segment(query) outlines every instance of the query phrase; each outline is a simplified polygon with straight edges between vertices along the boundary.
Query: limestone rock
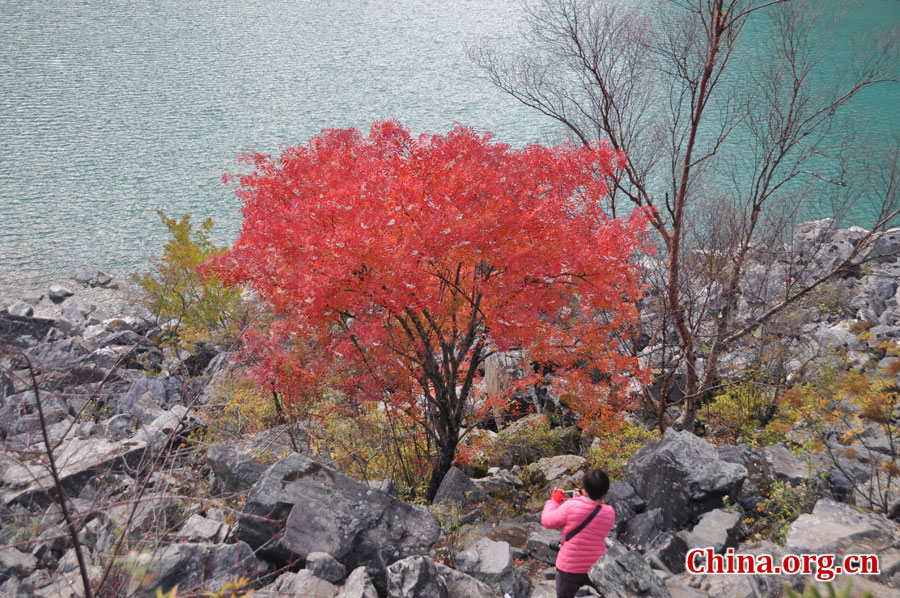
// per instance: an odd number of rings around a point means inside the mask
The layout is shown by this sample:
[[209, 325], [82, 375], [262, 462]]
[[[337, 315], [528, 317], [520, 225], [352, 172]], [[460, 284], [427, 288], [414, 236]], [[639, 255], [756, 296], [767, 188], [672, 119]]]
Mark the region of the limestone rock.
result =
[[470, 547], [457, 555], [453, 561], [457, 569], [482, 581], [501, 595], [507, 593], [513, 598], [523, 598], [527, 593], [529, 586], [514, 567], [513, 556], [510, 546], [506, 541], [496, 542], [483, 536]]
[[33, 555], [11, 548], [0, 548], [0, 584], [11, 577], [23, 578], [28, 576], [37, 567], [37, 560]]
[[35, 305], [39, 303], [43, 297], [42, 293], [38, 291], [32, 291], [22, 294], [21, 301], [29, 305]]
[[539, 527], [530, 534], [527, 540], [526, 547], [529, 553], [535, 558], [549, 564], [554, 564], [558, 553], [559, 544], [561, 540], [561, 534], [559, 530], [553, 530], [542, 527]]
[[557, 594], [556, 592], [555, 581], [542, 581], [535, 586], [529, 598], [556, 598]]
[[56, 284], [52, 284], [48, 289], [48, 296], [51, 301], [55, 303], [59, 303], [69, 297], [73, 296], [74, 293], [62, 285]]
[[550, 483], [585, 469], [587, 462], [585, 458], [575, 455], [560, 455], [556, 456], [543, 458], [528, 466], [525, 470], [529, 471], [534, 482], [541, 485]]
[[722, 554], [727, 547], [736, 547], [738, 540], [746, 534], [743, 527], [741, 514], [736, 511], [729, 512], [717, 509], [703, 515], [698, 523], [688, 535], [687, 549], [712, 547], [715, 553]]
[[827, 499], [821, 499], [816, 504], [811, 514], [804, 514], [797, 518], [790, 526], [785, 544], [785, 551], [792, 553], [837, 553], [852, 548], [855, 553], [875, 552], [893, 544], [900, 535], [900, 526], [879, 515], [865, 513], [861, 513], [852, 506]]
[[615, 514], [615, 526], [613, 530], [614, 535], [618, 535], [626, 526], [630, 519], [639, 513], [644, 512], [646, 508], [646, 504], [642, 498], [638, 496], [631, 484], [623, 481], [612, 483], [608, 492], [603, 501], [613, 507]]
[[320, 552], [313, 552], [308, 555], [306, 561], [306, 568], [318, 577], [332, 583], [337, 583], [345, 577], [346, 573], [345, 567], [328, 553]]
[[12, 316], [17, 317], [31, 317], [34, 313], [33, 306], [23, 301], [19, 301], [7, 307], [7, 313]]
[[[154, 575], [154, 584], [165, 592], [177, 585], [180, 592], [187, 593], [198, 590], [219, 590], [236, 576], [253, 578], [258, 571], [257, 561], [251, 549], [246, 543], [240, 542], [234, 544], [217, 545], [188, 543], [165, 546], [154, 555], [150, 562], [149, 572]], [[326, 597], [331, 598], [333, 593]]]
[[795, 485], [805, 482], [815, 477], [815, 472], [802, 461], [795, 456], [785, 447], [779, 444], [765, 447], [763, 451], [767, 463], [776, 479]]
[[255, 598], [281, 598], [290, 596], [314, 598], [334, 598], [337, 593], [337, 589], [333, 584], [314, 575], [309, 570], [302, 570], [298, 572], [286, 572], [280, 575], [275, 582], [259, 591], [252, 594]]
[[444, 503], [449, 503], [461, 506], [487, 499], [487, 495], [481, 487], [477, 485], [467, 476], [462, 471], [455, 467], [452, 467], [445, 476], [440, 485], [433, 501], [435, 504]]
[[177, 538], [186, 540], [188, 542], [220, 542], [224, 540], [224, 532], [227, 532], [228, 527], [224, 522], [212, 520], [198, 514], [193, 514], [187, 520], [180, 530], [176, 534]]
[[429, 552], [441, 532], [439, 524], [430, 513], [375, 490], [360, 482], [298, 454], [291, 454], [268, 468], [249, 492], [247, 502], [236, 526], [235, 535], [277, 565], [285, 565], [297, 559], [305, 559], [312, 552], [327, 552], [350, 569], [362, 565], [367, 566], [369, 574], [381, 592], [387, 589], [387, 565], [400, 559]]
[[378, 593], [367, 572], [365, 567], [358, 567], [351, 572], [342, 588], [335, 598], [378, 598]]
[[[99, 469], [120, 465], [123, 461], [133, 468], [143, 456], [146, 444], [132, 440], [120, 443], [97, 438], [71, 438], [61, 443], [56, 456], [56, 461], [64, 487], [68, 491], [80, 487], [91, 474]], [[9, 463], [0, 481], [0, 502], [7, 504], [28, 500], [47, 501], [43, 489], [52, 486], [51, 473], [45, 465], [36, 463]]]
[[448, 598], [447, 584], [437, 571], [436, 564], [429, 558], [425, 556], [412, 556], [396, 561], [388, 567], [389, 588], [388, 593], [389, 598]]
[[639, 514], [632, 518], [628, 523], [625, 529], [625, 540], [628, 545], [635, 548], [643, 553], [650, 545], [663, 531], [664, 521], [662, 509], [656, 508]]
[[447, 588], [447, 598], [497, 598], [496, 592], [486, 584], [462, 572], [443, 565], [439, 563], [435, 563], [438, 574], [442, 577], [446, 584]]
[[695, 521], [704, 513], [721, 506], [723, 498], [736, 496], [747, 474], [747, 468], [720, 459], [714, 447], [704, 440], [686, 431], [678, 431], [668, 428], [662, 439], [639, 450], [629, 462], [626, 479], [647, 504], [648, 509], [658, 508], [662, 510], [664, 530], [672, 530], [689, 521]]
[[636, 598], [640, 597], [657, 598], [669, 598], [670, 594], [666, 587], [653, 571], [644, 558], [636, 550], [628, 551], [618, 542], [610, 541], [606, 554], [598, 560], [589, 572], [589, 577], [592, 583], [602, 596], [606, 598]]

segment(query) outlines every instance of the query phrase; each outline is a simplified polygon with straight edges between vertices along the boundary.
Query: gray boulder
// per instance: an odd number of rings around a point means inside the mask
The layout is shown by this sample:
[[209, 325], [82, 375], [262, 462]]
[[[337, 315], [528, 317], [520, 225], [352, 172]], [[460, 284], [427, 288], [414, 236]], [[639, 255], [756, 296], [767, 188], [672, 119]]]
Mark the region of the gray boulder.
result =
[[575, 455], [559, 455], [555, 456], [542, 458], [535, 463], [529, 465], [525, 468], [530, 474], [533, 482], [541, 485], [553, 482], [581, 471], [585, 469], [587, 462], [585, 458]]
[[149, 564], [148, 572], [154, 575], [154, 585], [166, 592], [177, 585], [180, 593], [189, 593], [193, 591], [204, 590], [217, 591], [236, 576], [254, 578], [259, 571], [259, 566], [251, 548], [245, 543], [239, 542], [235, 544], [217, 545], [188, 543], [165, 546], [154, 554]]
[[618, 535], [626, 526], [629, 521], [637, 514], [646, 510], [646, 504], [642, 498], [638, 496], [631, 484], [623, 481], [612, 483], [608, 492], [604, 498], [604, 502], [612, 506], [615, 512], [615, 526], [613, 530], [613, 535]]
[[663, 520], [663, 531], [678, 529], [684, 523], [698, 520], [700, 515], [722, 505], [723, 497], [736, 497], [747, 474], [747, 469], [741, 465], [727, 462], [719, 458], [715, 448], [704, 440], [686, 431], [678, 431], [668, 428], [662, 439], [639, 450], [629, 461], [626, 480], [646, 503], [648, 509], [661, 508]]
[[11, 548], [0, 548], [0, 584], [11, 577], [24, 578], [31, 574], [37, 566], [37, 558], [32, 555], [10, 547]]
[[861, 351], [865, 350], [865, 344], [857, 335], [850, 331], [849, 326], [845, 321], [831, 326], [817, 329], [813, 335], [819, 343], [823, 350], [840, 350]]
[[38, 291], [30, 291], [22, 295], [21, 301], [30, 305], [35, 305], [39, 303], [43, 297], [42, 293]]
[[742, 515], [736, 511], [729, 512], [717, 509], [703, 515], [698, 523], [688, 535], [687, 544], [688, 549], [712, 547], [715, 553], [722, 554], [727, 547], [736, 547], [739, 540], [747, 534], [742, 522]]
[[302, 570], [298, 572], [285, 572], [278, 577], [275, 582], [252, 594], [255, 598], [284, 598], [290, 596], [310, 598], [334, 598], [337, 593], [337, 588], [329, 582], [314, 575], [309, 570]]
[[33, 306], [23, 301], [19, 301], [7, 307], [7, 313], [12, 316], [19, 317], [31, 317], [34, 312]]
[[880, 515], [861, 513], [852, 506], [827, 499], [821, 499], [816, 504], [811, 514], [804, 514], [797, 518], [790, 526], [785, 544], [785, 552], [790, 553], [839, 553], [852, 548], [855, 553], [877, 552], [895, 543], [900, 535], [900, 526]]
[[358, 567], [351, 572], [342, 588], [335, 598], [378, 598], [378, 593], [367, 572], [365, 567]]
[[75, 275], [73, 276], [74, 280], [84, 285], [93, 287], [100, 286], [109, 286], [113, 279], [109, 274], [95, 268], [84, 268], [76, 271]]
[[489, 472], [490, 476], [483, 478], [476, 479], [472, 481], [482, 488], [488, 496], [494, 499], [500, 500], [508, 503], [524, 505], [531, 497], [523, 491], [524, 484], [520, 478], [512, 474], [509, 470], [492, 468]]
[[277, 428], [259, 434], [249, 439], [235, 442], [226, 442], [213, 445], [207, 450], [206, 459], [213, 470], [218, 484], [227, 492], [246, 493], [262, 476], [265, 471], [282, 455], [293, 452], [288, 434]]
[[766, 446], [763, 450], [767, 465], [776, 479], [787, 482], [792, 485], [797, 485], [808, 481], [815, 478], [817, 472], [791, 453], [783, 444]]
[[[143, 456], [146, 447], [144, 443], [133, 440], [120, 443], [97, 438], [84, 439], [75, 437], [66, 440], [60, 444], [56, 456], [56, 463], [65, 491], [70, 492], [83, 487], [85, 481], [98, 471], [121, 467], [123, 463], [134, 468]], [[11, 504], [33, 500], [40, 504], [48, 503], [48, 497], [44, 489], [53, 485], [51, 473], [47, 467], [38, 463], [21, 463], [15, 462], [4, 464], [0, 458], [0, 465], [6, 465], [4, 474], [0, 480], [0, 503]]]
[[538, 527], [529, 536], [526, 542], [526, 548], [532, 557], [549, 564], [554, 564], [558, 553], [558, 547], [561, 540], [561, 534], [559, 530], [553, 530], [542, 527]]
[[466, 574], [446, 566], [439, 563], [435, 563], [438, 573], [443, 579], [447, 587], [447, 598], [497, 598], [496, 592], [486, 584]]
[[176, 533], [176, 538], [184, 540], [188, 542], [223, 542], [227, 533], [228, 527], [224, 522], [212, 520], [198, 514], [194, 514], [189, 517], [180, 530]]
[[396, 561], [388, 567], [388, 598], [448, 598], [448, 592], [446, 582], [439, 574], [433, 560], [425, 556], [412, 556]]
[[55, 303], [58, 303], [75, 294], [73, 292], [59, 284], [52, 284], [48, 289], [48, 296], [51, 301]]
[[461, 506], [487, 499], [487, 495], [483, 489], [477, 485], [457, 467], [452, 467], [445, 476], [440, 485], [433, 501], [435, 504], [444, 503], [449, 503]]
[[427, 553], [439, 537], [440, 526], [431, 514], [371, 488], [360, 482], [298, 454], [291, 454], [268, 468], [251, 490], [235, 529], [235, 535], [278, 565], [285, 565], [298, 559], [306, 559], [312, 552], [327, 552], [350, 569], [366, 565], [376, 587], [386, 590], [387, 578], [386, 565], [407, 557]]
[[628, 523], [625, 529], [625, 542], [630, 546], [635, 548], [643, 553], [660, 534], [663, 533], [664, 521], [662, 509], [657, 508], [635, 515]]
[[147, 445], [157, 450], [163, 447], [180, 433], [189, 429], [193, 420], [188, 415], [188, 407], [174, 406], [171, 411], [164, 412], [148, 424], [144, 426], [135, 434], [134, 439]]
[[313, 552], [308, 555], [306, 561], [306, 568], [319, 578], [326, 580], [332, 583], [337, 583], [345, 577], [346, 573], [345, 567], [328, 553], [320, 552]]
[[601, 595], [607, 598], [637, 598], [641, 597], [664, 598], [670, 598], [669, 591], [639, 552], [635, 550], [629, 551], [622, 545], [614, 541], [610, 541], [605, 555], [598, 560], [588, 573], [591, 582]]
[[686, 553], [688, 549], [686, 541], [682, 536], [684, 532], [675, 533], [663, 532], [655, 537], [643, 553], [646, 560], [654, 569], [660, 569], [673, 573], [679, 573], [684, 569]]
[[555, 581], [542, 581], [535, 586], [529, 598], [556, 598], [557, 594], [556, 592]]
[[529, 586], [514, 567], [513, 554], [508, 542], [496, 542], [486, 537], [482, 537], [467, 549], [456, 555], [454, 562], [455, 568], [485, 583], [499, 594], [508, 594], [513, 598], [524, 598], [529, 590]]

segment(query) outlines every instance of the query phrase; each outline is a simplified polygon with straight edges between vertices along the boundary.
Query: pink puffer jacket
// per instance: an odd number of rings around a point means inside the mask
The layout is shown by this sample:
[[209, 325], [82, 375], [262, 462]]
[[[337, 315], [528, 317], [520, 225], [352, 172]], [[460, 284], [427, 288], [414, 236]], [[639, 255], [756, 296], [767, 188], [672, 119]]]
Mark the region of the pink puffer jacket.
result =
[[587, 573], [595, 563], [606, 551], [605, 539], [615, 523], [615, 513], [612, 507], [604, 504], [592, 521], [569, 542], [565, 542], [566, 535], [580, 525], [596, 507], [598, 503], [585, 496], [577, 496], [559, 504], [551, 500], [547, 501], [542, 512], [541, 521], [544, 526], [551, 529], [562, 528], [562, 545], [556, 560], [556, 568], [567, 573]]

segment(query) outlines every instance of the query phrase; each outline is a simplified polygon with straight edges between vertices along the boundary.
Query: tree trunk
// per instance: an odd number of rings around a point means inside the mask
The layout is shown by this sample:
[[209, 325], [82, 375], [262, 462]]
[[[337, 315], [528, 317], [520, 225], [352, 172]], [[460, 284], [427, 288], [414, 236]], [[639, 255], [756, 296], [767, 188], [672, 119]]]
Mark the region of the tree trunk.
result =
[[426, 498], [429, 503], [433, 502], [441, 483], [453, 464], [459, 437], [458, 430], [454, 430], [451, 434], [439, 448], [439, 455], [431, 476]]

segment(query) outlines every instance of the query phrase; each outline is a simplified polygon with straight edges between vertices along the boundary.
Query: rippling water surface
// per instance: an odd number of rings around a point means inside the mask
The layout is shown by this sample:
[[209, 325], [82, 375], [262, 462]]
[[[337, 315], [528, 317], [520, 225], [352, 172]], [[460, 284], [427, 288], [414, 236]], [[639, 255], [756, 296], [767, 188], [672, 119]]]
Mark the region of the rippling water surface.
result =
[[[248, 0], [188, 1], [0, 0], [0, 291], [66, 275], [82, 265], [97, 265], [120, 275], [146, 268], [166, 237], [155, 210], [217, 220], [219, 242], [232, 241], [240, 225], [236, 201], [220, 176], [236, 168], [235, 155], [249, 149], [275, 153], [282, 144], [299, 144], [324, 127], [365, 126], [374, 119], [398, 118], [415, 131], [444, 131], [456, 123], [494, 131], [499, 139], [516, 145], [555, 138], [554, 124], [495, 90], [487, 81], [476, 79], [463, 47], [484, 36], [512, 44], [522, 14], [516, 2], [509, 0], [304, 0], [300, 1]], [[862, 30], [900, 15], [898, 0], [874, 0], [854, 16], [851, 28]], [[878, 119], [900, 119], [900, 97], [895, 94], [869, 99]]]

